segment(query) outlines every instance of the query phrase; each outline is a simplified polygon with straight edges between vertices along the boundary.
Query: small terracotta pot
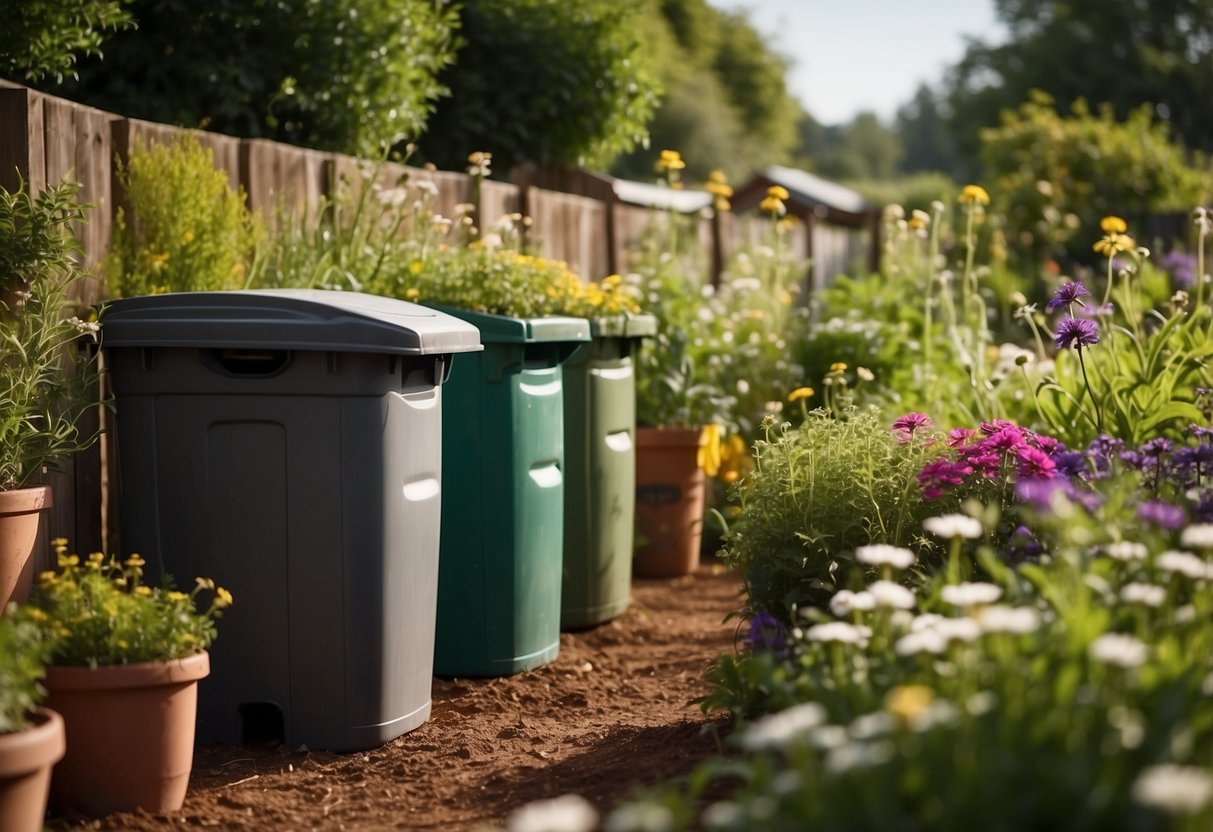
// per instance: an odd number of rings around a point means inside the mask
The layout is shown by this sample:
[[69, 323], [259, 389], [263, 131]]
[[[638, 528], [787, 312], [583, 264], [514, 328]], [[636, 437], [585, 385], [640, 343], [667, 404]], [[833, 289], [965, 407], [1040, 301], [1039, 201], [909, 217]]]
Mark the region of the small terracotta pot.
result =
[[28, 598], [31, 588], [34, 565], [32, 555], [39, 529], [42, 513], [53, 505], [51, 487], [43, 485], [0, 492], [0, 614], [12, 600], [22, 604]]
[[64, 724], [60, 715], [46, 708], [39, 708], [34, 714], [32, 727], [20, 732], [0, 735], [0, 830], [7, 832], [40, 832], [43, 828], [51, 777], [52, 766], [64, 756], [65, 746]]
[[209, 654], [202, 652], [177, 660], [108, 667], [48, 667], [44, 684], [48, 691], [47, 705], [63, 715], [67, 738], [67, 754], [53, 772], [50, 803], [54, 811], [73, 810], [93, 817], [140, 808], [156, 814], [174, 811], [183, 805], [192, 766], [197, 705], [197, 682], [209, 673]]
[[702, 523], [705, 504], [705, 475], [698, 463], [700, 431], [696, 429], [638, 428], [636, 432], [636, 523], [641, 542], [634, 555], [634, 574], [641, 577], [667, 578], [691, 574], [698, 568], [702, 534]]

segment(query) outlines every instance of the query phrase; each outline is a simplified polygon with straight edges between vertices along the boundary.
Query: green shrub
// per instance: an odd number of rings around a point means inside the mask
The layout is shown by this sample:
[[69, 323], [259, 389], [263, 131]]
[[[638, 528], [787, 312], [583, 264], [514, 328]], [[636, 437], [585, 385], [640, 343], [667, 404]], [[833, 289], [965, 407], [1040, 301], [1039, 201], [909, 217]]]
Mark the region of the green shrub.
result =
[[755, 470], [733, 488], [731, 498], [740, 511], [727, 530], [722, 558], [743, 577], [751, 609], [764, 610], [786, 620], [796, 606], [820, 604], [839, 589], [848, 585], [854, 548], [876, 542], [902, 546], [922, 540], [922, 520], [956, 503], [955, 497], [929, 503], [923, 499], [917, 477], [926, 462], [941, 453], [940, 445], [928, 441], [899, 442], [888, 421], [876, 409], [861, 409], [836, 419], [826, 410], [808, 411], [801, 425], [768, 421], [766, 437], [755, 444]]
[[49, 656], [50, 642], [42, 627], [45, 616], [33, 608], [23, 606], [12, 608], [0, 617], [0, 734], [23, 730], [28, 724], [28, 717], [45, 695], [39, 683], [43, 677], [45, 664]]
[[118, 178], [129, 210], [120, 207], [115, 223], [114, 240], [106, 268], [110, 294], [123, 297], [170, 292], [239, 289], [245, 285], [255, 245], [261, 233], [259, 224], [246, 207], [243, 191], [233, 190], [225, 173], [214, 168], [212, 152], [190, 136], [171, 144], [155, 145], [133, 151], [128, 166], [119, 168]]
[[982, 152], [987, 180], [996, 205], [1006, 213], [1006, 235], [1013, 250], [1032, 263], [1052, 258], [1090, 263], [1096, 260], [1087, 241], [1096, 235], [1101, 217], [1111, 214], [1130, 216], [1189, 210], [1208, 196], [1210, 181], [1199, 158], [1190, 166], [1181, 147], [1172, 141], [1164, 124], [1154, 122], [1149, 106], [1134, 111], [1125, 122], [1116, 122], [1109, 107], [1094, 113], [1082, 99], [1075, 103], [1069, 118], [1056, 114], [1050, 97], [1040, 92], [1014, 112], [1005, 112], [1000, 126], [982, 131]]

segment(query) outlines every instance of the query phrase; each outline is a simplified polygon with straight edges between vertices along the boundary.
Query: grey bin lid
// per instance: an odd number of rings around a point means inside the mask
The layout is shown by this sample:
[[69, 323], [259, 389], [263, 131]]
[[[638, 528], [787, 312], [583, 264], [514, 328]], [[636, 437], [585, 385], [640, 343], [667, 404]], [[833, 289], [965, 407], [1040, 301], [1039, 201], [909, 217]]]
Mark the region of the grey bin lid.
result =
[[459, 318], [410, 302], [358, 292], [284, 289], [177, 293], [135, 297], [106, 303], [100, 314], [103, 347], [261, 348], [265, 349], [417, 355], [482, 351], [479, 329]]

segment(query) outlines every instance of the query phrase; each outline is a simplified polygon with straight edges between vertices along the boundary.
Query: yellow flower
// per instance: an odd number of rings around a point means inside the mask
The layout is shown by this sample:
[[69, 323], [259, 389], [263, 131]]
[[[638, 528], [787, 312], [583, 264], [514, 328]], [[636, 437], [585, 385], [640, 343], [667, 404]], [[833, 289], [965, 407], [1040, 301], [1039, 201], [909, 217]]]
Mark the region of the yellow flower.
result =
[[126, 640], [122, 639], [117, 639], [115, 643], [118, 648], [124, 650], [129, 649], [129, 644]]
[[722, 428], [719, 424], [709, 423], [703, 427], [700, 438], [698, 457], [698, 463], [707, 476], [715, 476], [721, 466], [721, 450]]
[[418, 274], [424, 269], [425, 265], [423, 261], [419, 260], [413, 260], [409, 266], [409, 270], [413, 275]]
[[831, 365], [829, 373], [834, 374], [838, 374], [846, 371], [848, 367], [847, 363], [840, 362], [836, 362]]
[[146, 585], [140, 585], [135, 587], [133, 591], [136, 595], [143, 597], [150, 597], [153, 593], [152, 588]]
[[52, 586], [58, 582], [58, 574], [51, 570], [40, 572], [39, 581], [42, 586]]
[[177, 591], [169, 591], [165, 597], [171, 602], [177, 602], [184, 601], [189, 599], [189, 595], [183, 592]]
[[1124, 234], [1127, 230], [1127, 223], [1122, 217], [1111, 215], [1102, 218], [1100, 222], [1100, 229], [1106, 234]]
[[753, 469], [753, 460], [749, 453], [749, 449], [743, 437], [738, 434], [731, 434], [721, 447], [721, 465], [719, 477], [723, 482], [731, 484]]
[[67, 548], [68, 544], [68, 539], [64, 537], [57, 537], [51, 540], [51, 545], [56, 551]]
[[986, 205], [990, 203], [990, 198], [986, 190], [982, 186], [970, 184], [965, 186], [958, 197], [958, 201], [962, 204], [973, 204]]
[[73, 567], [78, 565], [80, 561], [79, 557], [76, 555], [71, 555], [59, 554], [57, 559], [58, 565], [61, 568]]
[[1110, 258], [1118, 253], [1130, 251], [1136, 247], [1135, 241], [1131, 236], [1113, 232], [1097, 241], [1093, 246], [1093, 250]]
[[894, 688], [886, 695], [885, 704], [887, 709], [903, 726], [912, 722], [930, 706], [934, 699], [934, 693], [930, 688], [923, 685], [902, 685]]
[[623, 280], [620, 274], [612, 274], [602, 279], [602, 285], [605, 287], [612, 287], [619, 286]]
[[815, 391], [812, 387], [801, 387], [792, 391], [788, 396], [788, 401], [793, 402], [809, 398], [814, 395]]
[[45, 611], [36, 607], [31, 607], [26, 611], [30, 619], [37, 623], [41, 623], [47, 621], [48, 617]]
[[786, 213], [786, 208], [784, 202], [777, 198], [772, 196], [768, 196], [762, 200], [759, 206], [760, 210], [769, 213], [780, 216]]
[[421, 293], [419, 289], [415, 287], [411, 287], [405, 290], [405, 298], [408, 300], [415, 300], [420, 297]]
[[214, 606], [221, 609], [231, 606], [233, 602], [233, 597], [230, 591], [222, 587], [216, 587], [215, 591], [216, 595], [214, 602]]
[[659, 173], [663, 173], [669, 171], [678, 171], [686, 168], [686, 166], [679, 152], [674, 150], [662, 150], [656, 168]]
[[791, 197], [787, 189], [778, 185], [773, 185], [768, 187], [767, 192], [767, 196], [783, 201], [786, 201]]

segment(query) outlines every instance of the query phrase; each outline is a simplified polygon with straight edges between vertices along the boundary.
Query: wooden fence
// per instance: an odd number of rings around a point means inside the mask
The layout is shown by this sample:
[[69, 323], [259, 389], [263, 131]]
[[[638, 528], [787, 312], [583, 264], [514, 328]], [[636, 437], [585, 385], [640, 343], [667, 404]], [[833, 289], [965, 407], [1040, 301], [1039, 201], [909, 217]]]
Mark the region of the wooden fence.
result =
[[[359, 181], [357, 158], [254, 139], [242, 139], [132, 119], [53, 97], [0, 79], [0, 186], [13, 191], [21, 178], [35, 191], [68, 178], [80, 184], [79, 200], [91, 206], [87, 221], [78, 228], [85, 264], [95, 276], [78, 284], [77, 300], [86, 305], [98, 304], [106, 295], [100, 268], [112, 239], [115, 216], [123, 201], [117, 173], [137, 147], [174, 141], [188, 132], [213, 153], [214, 167], [225, 172], [232, 186], [245, 189], [249, 205], [273, 225], [286, 213], [306, 218], [343, 185]], [[484, 181], [480, 197], [480, 226], [487, 229], [502, 216], [516, 212], [531, 218], [531, 239], [542, 256], [566, 262], [586, 280], [628, 270], [629, 254], [652, 221], [664, 212], [618, 200], [608, 178], [580, 171], [520, 168], [510, 182]], [[44, 527], [40, 567], [49, 561], [48, 539], [65, 536], [77, 552], [108, 551], [115, 540], [117, 514], [110, 486], [116, 471], [108, 432], [103, 442], [46, 476], [54, 485], [56, 506]], [[387, 165], [378, 172], [383, 184], [394, 183], [402, 174], [431, 181], [437, 187], [434, 210], [451, 217], [456, 205], [473, 201], [474, 179], [466, 174]], [[697, 216], [698, 237], [706, 262], [717, 279], [727, 255], [752, 235], [747, 223], [728, 214], [714, 219]], [[793, 252], [828, 249], [814, 237], [811, 249], [803, 240], [793, 243]], [[101, 414], [97, 423], [83, 428], [109, 430], [109, 414]]]

